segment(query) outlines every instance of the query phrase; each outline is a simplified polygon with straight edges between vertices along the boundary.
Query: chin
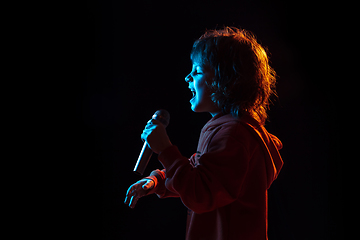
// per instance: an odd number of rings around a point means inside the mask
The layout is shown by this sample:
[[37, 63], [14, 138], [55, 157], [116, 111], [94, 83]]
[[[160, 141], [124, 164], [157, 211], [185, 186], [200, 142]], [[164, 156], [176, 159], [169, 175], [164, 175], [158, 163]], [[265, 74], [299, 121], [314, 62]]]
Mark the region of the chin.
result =
[[192, 105], [191, 106], [191, 110], [194, 112], [197, 112], [196, 109], [197, 108]]
[[206, 110], [204, 110], [200, 107], [202, 106], [196, 105], [191, 105], [191, 108], [193, 112], [206, 112]]
[[192, 104], [191, 105], [191, 110], [194, 112], [198, 112], [197, 106]]

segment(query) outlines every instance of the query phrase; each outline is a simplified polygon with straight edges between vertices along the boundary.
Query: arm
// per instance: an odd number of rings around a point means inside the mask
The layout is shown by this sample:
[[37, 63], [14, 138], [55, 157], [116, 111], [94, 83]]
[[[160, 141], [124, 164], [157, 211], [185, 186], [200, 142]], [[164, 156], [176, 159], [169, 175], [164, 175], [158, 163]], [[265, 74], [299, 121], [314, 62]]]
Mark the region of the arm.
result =
[[226, 205], [236, 200], [239, 196], [242, 189], [242, 185], [248, 170], [250, 156], [244, 144], [240, 142], [231, 135], [232, 129], [216, 133], [212, 139], [208, 146], [207, 152], [202, 155], [199, 160], [200, 164], [195, 167], [192, 166], [187, 158], [181, 155], [177, 147], [172, 145], [163, 126], [155, 121], [157, 120], [150, 120], [143, 132], [142, 139], [148, 142], [149, 146], [154, 152], [159, 154], [158, 158], [166, 170], [165, 186], [167, 190], [180, 196], [183, 203], [189, 208], [195, 212], [200, 213], [207, 212]]
[[180, 196], [183, 203], [189, 208], [195, 212], [200, 213], [207, 212], [226, 205], [236, 200], [240, 194], [242, 185], [248, 169], [249, 161], [250, 157], [245, 146], [229, 135], [225, 136], [215, 136], [209, 146], [208, 153], [203, 154], [199, 159], [200, 164], [193, 168], [187, 158], [182, 156], [176, 146], [171, 146], [160, 153], [159, 158], [166, 170], [166, 181], [165, 186], [170, 191], [176, 193]]
[[151, 176], [146, 177], [146, 179], [149, 179], [154, 181], [155, 185], [155, 192], [159, 198], [175, 197], [179, 197], [180, 196], [176, 193], [170, 191], [165, 187], [165, 183], [166, 177], [165, 178], [166, 172], [166, 170], [165, 169], [161, 170], [155, 169], [157, 170], [152, 171], [150, 175]]
[[[171, 192], [166, 189], [165, 184], [165, 170], [155, 170], [148, 177], [144, 178], [133, 184], [128, 189], [124, 203], [128, 205], [132, 208], [134, 208], [139, 198], [150, 194], [155, 193], [161, 198], [170, 197], [177, 197], [178, 195]], [[164, 125], [154, 119], [148, 120], [148, 122], [141, 136], [142, 139], [148, 143], [150, 147], [153, 152], [158, 153], [172, 145], [167, 135]]]

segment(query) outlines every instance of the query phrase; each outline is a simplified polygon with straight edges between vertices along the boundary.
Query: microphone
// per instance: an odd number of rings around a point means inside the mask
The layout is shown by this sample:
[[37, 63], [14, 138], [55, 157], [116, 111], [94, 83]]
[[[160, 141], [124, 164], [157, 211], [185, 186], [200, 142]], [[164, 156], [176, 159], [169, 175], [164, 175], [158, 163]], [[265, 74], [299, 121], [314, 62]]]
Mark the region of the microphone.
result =
[[[145, 141], [139, 156], [137, 162], [133, 171], [139, 175], [143, 175], [144, 172], [151, 157], [153, 152], [149, 147], [146, 141]], [[160, 121], [164, 126], [165, 128], [169, 125], [170, 116], [169, 112], [163, 109], [159, 109], [161, 110], [156, 111], [152, 117], [152, 119]]]

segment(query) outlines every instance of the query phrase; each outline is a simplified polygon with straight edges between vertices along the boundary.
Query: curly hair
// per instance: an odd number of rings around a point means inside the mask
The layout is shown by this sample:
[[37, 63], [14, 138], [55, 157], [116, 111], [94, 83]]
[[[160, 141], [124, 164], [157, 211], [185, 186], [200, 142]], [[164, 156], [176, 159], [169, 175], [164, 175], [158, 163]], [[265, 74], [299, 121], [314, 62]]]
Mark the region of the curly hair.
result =
[[269, 107], [270, 98], [272, 95], [276, 96], [275, 86], [276, 80], [276, 72], [270, 67], [268, 57], [265, 50], [256, 40], [255, 36], [250, 32], [245, 30], [232, 27], [225, 27], [224, 29], [218, 30], [207, 30], [194, 44], [191, 53], [191, 61], [207, 65], [214, 70], [215, 76], [213, 80], [207, 84], [212, 91], [211, 98], [225, 114], [231, 113], [235, 117], [240, 117], [243, 113], [247, 112], [262, 124], [265, 124], [267, 117], [267, 111]]

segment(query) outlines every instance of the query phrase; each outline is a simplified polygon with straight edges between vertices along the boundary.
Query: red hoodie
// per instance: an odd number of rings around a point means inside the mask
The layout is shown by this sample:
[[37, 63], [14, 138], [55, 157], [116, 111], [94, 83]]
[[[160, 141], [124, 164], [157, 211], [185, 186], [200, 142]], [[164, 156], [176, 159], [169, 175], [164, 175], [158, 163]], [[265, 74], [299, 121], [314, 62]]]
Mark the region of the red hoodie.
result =
[[267, 190], [278, 174], [283, 164], [281, 157], [278, 151], [282, 146], [279, 139], [267, 132], [265, 128], [249, 115], [244, 115], [239, 120], [229, 115], [218, 114], [209, 121], [202, 129], [196, 153], [189, 159], [181, 155], [176, 146], [169, 147], [159, 154], [158, 159], [166, 169], [153, 171], [149, 177], [157, 182], [156, 194], [161, 198], [170, 197], [180, 197], [184, 205], [189, 209], [188, 212], [186, 240], [267, 240]]

